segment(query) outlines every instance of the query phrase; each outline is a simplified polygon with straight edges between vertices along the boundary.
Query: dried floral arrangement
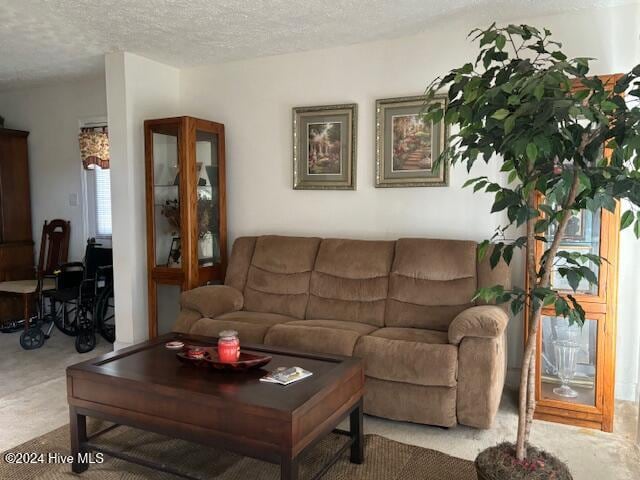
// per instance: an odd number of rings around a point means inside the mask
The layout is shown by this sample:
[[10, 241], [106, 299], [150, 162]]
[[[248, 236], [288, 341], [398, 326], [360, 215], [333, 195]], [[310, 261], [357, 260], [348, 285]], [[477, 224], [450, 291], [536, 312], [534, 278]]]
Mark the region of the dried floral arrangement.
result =
[[[198, 238], [202, 239], [209, 233], [212, 223], [215, 225], [215, 215], [214, 206], [211, 200], [199, 195], [197, 204], [198, 230]], [[171, 200], [166, 200], [161, 210], [162, 215], [166, 218], [172, 230], [172, 235], [179, 235], [181, 222], [180, 209], [180, 205], [178, 199]]]

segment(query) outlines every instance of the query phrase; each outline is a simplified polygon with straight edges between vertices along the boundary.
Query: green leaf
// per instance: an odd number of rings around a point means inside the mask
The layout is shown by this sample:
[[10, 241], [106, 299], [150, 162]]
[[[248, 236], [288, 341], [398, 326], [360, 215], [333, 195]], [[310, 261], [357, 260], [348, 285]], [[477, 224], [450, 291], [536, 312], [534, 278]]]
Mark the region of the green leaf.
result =
[[507, 109], [502, 108], [496, 111], [491, 117], [497, 120], [502, 120], [506, 118], [511, 112]]
[[504, 122], [504, 130], [506, 135], [507, 135], [514, 129], [516, 120], [515, 116], [508, 116]]
[[438, 109], [429, 113], [429, 119], [435, 124], [439, 122], [443, 117], [443, 111], [442, 109]]
[[475, 177], [468, 180], [464, 183], [462, 188], [464, 188], [476, 182], [487, 178], [486, 176], [481, 176], [479, 177]]
[[634, 226], [634, 233], [637, 239], [640, 239], [640, 213], [639, 211], [636, 220], [636, 222]]
[[598, 283], [598, 278], [597, 276], [592, 270], [585, 266], [580, 267], [580, 269], [582, 275], [590, 284], [597, 285]]
[[483, 260], [490, 245], [490, 244], [489, 240], [483, 240], [478, 246], [477, 252], [478, 260], [478, 261], [482, 261]]
[[522, 311], [524, 305], [522, 301], [518, 300], [514, 300], [511, 304], [510, 309], [513, 316], [515, 316]]
[[543, 300], [543, 305], [546, 306], [553, 304], [554, 304], [557, 296], [556, 292], [545, 296]]
[[504, 35], [500, 34], [496, 37], [495, 42], [495, 44], [498, 49], [501, 50], [503, 49], [506, 43], [506, 38]]
[[507, 100], [507, 104], [510, 105], [519, 105], [520, 103], [520, 97], [516, 95], [510, 95]]
[[633, 211], [629, 210], [624, 212], [621, 218], [620, 229], [622, 230], [628, 227], [633, 223], [634, 219], [634, 215]]
[[459, 117], [459, 112], [455, 109], [448, 109], [445, 115], [445, 123], [449, 124], [453, 124], [456, 123]]
[[613, 102], [606, 100], [601, 103], [601, 107], [604, 112], [610, 112], [616, 110], [619, 106]]
[[482, 188], [488, 183], [486, 180], [482, 180], [482, 181], [477, 182], [474, 187], [473, 190], [474, 193], [481, 189]]
[[567, 56], [562, 53], [563, 52], [557, 51], [555, 51], [551, 53], [551, 56], [555, 59], [561, 61], [563, 61], [567, 59]]
[[513, 256], [514, 246], [512, 245], [507, 245], [504, 249], [502, 254], [503, 258], [507, 264], [509, 266]]
[[539, 82], [534, 89], [533, 93], [535, 97], [539, 100], [543, 97], [544, 93], [544, 84], [543, 82]]
[[566, 273], [566, 278], [569, 284], [574, 291], [578, 289], [580, 281], [582, 277], [579, 273], [574, 270], [568, 270]]
[[460, 73], [465, 74], [470, 74], [473, 70], [473, 65], [470, 63], [466, 63], [459, 69]]
[[492, 252], [490, 258], [490, 265], [492, 269], [496, 267], [500, 260], [502, 253], [502, 248], [504, 244], [502, 243], [499, 243], [495, 244]]
[[538, 153], [538, 149], [535, 143], [528, 143], [526, 147], [526, 153], [529, 160], [534, 161], [536, 160]]

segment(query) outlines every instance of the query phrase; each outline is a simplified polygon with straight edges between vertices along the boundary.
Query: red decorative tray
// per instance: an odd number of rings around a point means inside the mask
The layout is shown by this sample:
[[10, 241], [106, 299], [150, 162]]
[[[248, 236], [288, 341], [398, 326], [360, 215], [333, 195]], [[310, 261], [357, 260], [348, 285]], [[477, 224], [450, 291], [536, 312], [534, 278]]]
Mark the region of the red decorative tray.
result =
[[[248, 353], [241, 350], [239, 358], [237, 362], [229, 363], [220, 362], [218, 357], [217, 348], [213, 347], [186, 346], [183, 350], [175, 354], [180, 361], [197, 366], [214, 368], [218, 370], [235, 371], [243, 371], [263, 366], [267, 364], [272, 360], [272, 356]], [[195, 348], [204, 351], [204, 358], [195, 358], [188, 355], [188, 350]]]

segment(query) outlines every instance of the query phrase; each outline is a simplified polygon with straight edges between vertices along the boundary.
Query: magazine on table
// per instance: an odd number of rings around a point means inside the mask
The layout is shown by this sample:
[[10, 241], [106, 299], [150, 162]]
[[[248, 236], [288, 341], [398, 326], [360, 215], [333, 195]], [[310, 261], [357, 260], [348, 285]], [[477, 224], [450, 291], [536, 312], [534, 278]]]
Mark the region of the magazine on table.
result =
[[272, 383], [283, 385], [288, 385], [299, 381], [312, 375], [313, 373], [299, 367], [279, 367], [274, 370], [260, 379], [261, 382]]

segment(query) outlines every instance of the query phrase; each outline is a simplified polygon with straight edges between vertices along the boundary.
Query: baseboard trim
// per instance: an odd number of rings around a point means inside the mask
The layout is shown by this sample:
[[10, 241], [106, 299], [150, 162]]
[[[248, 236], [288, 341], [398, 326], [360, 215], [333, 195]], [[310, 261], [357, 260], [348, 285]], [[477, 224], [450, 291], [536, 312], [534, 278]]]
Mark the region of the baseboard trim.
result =
[[113, 345], [113, 347], [114, 351], [122, 349], [133, 345], [133, 342], [124, 342], [118, 341], [116, 340]]

